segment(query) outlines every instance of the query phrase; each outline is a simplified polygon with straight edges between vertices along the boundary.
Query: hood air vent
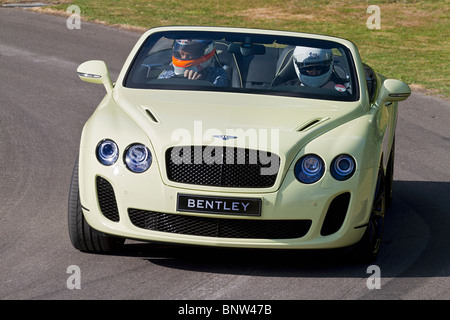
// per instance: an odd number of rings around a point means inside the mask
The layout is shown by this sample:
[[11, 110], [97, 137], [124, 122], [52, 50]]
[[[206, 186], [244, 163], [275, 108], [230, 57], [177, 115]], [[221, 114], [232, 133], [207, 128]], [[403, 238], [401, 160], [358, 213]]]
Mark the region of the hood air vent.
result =
[[331, 118], [328, 117], [324, 118], [314, 118], [310, 119], [298, 127], [297, 127], [295, 131], [298, 132], [304, 132], [330, 119]]
[[147, 114], [152, 121], [156, 123], [160, 123], [159, 122], [152, 112], [148, 109], [145, 109], [146, 114]]
[[155, 112], [151, 110], [151, 108], [147, 106], [138, 105], [138, 107], [142, 112], [146, 112], [145, 113], [149, 119], [153, 122], [160, 125], [161, 121], [157, 116]]

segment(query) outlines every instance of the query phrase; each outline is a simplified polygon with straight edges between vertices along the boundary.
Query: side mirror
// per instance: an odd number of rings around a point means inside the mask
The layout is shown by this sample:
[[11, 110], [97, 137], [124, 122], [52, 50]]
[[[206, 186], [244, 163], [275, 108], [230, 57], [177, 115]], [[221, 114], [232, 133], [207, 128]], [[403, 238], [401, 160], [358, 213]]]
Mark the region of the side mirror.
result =
[[379, 99], [381, 103], [400, 101], [406, 100], [409, 97], [411, 93], [410, 87], [402, 81], [391, 79], [386, 79], [383, 83], [379, 95]]
[[102, 84], [105, 86], [107, 92], [110, 92], [113, 88], [111, 78], [107, 67], [105, 62], [100, 60], [91, 60], [83, 63], [77, 68], [77, 73], [81, 80], [93, 83], [97, 83]]

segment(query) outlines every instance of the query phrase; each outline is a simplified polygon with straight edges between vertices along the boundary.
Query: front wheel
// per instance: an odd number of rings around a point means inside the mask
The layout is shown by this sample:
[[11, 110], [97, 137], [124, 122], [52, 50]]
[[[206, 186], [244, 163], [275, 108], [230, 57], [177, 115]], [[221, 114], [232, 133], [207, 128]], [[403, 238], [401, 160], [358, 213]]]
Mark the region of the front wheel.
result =
[[69, 193], [68, 208], [68, 227], [69, 235], [72, 245], [77, 249], [84, 252], [99, 253], [105, 253], [114, 251], [121, 247], [124, 243], [125, 239], [115, 237], [99, 233], [91, 227], [89, 225], [85, 219], [83, 213], [81, 206], [79, 193], [78, 172], [78, 162], [77, 160], [73, 171]]
[[383, 169], [379, 167], [375, 192], [372, 205], [372, 208], [367, 228], [362, 238], [355, 248], [355, 259], [360, 262], [367, 263], [373, 262], [377, 259], [380, 250], [384, 225], [386, 205], [386, 181]]

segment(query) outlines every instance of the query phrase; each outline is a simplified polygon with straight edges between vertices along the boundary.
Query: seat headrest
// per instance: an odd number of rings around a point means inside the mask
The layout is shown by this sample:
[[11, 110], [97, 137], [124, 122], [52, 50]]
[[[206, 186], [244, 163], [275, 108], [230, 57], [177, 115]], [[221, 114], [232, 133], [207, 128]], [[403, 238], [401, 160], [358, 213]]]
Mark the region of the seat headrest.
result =
[[295, 48], [294, 46], [286, 46], [281, 52], [279, 58], [277, 62], [277, 69], [276, 74], [271, 86], [274, 87], [281, 84], [285, 82], [296, 78], [297, 76], [292, 60], [293, 53]]

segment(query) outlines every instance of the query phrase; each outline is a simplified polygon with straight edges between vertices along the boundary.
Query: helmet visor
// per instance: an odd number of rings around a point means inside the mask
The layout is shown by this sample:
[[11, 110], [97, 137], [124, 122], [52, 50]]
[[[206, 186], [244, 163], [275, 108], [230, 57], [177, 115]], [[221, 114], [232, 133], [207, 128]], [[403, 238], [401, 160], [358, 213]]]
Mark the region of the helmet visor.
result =
[[323, 61], [311, 63], [300, 62], [296, 61], [296, 64], [299, 70], [302, 75], [311, 76], [318, 76], [322, 75], [326, 73], [330, 70], [331, 64], [331, 60], [325, 60]]

